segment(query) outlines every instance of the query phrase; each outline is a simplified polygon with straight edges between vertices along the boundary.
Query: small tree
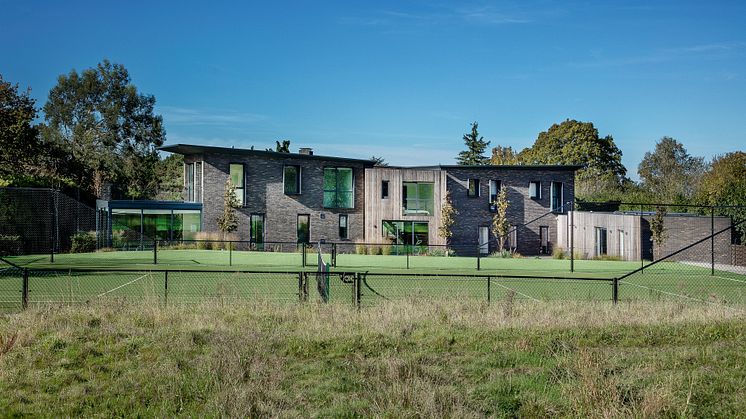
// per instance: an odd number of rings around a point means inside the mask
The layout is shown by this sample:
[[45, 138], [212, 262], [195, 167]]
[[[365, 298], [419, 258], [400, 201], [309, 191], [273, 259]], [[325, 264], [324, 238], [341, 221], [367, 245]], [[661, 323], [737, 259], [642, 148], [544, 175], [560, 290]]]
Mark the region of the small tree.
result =
[[235, 191], [235, 187], [228, 178], [225, 185], [224, 198], [224, 207], [222, 215], [217, 218], [218, 227], [221, 231], [223, 235], [223, 239], [225, 239], [225, 235], [234, 231], [238, 228], [238, 220], [235, 209], [239, 207], [239, 203]]
[[450, 240], [453, 234], [452, 228], [455, 223], [455, 216], [458, 215], [458, 211], [453, 207], [450, 195], [450, 192], [446, 192], [444, 202], [441, 211], [441, 223], [438, 229], [438, 235], [446, 241], [446, 245], [450, 244]]
[[507, 198], [507, 188], [501, 187], [498, 193], [496, 202], [495, 202], [497, 209], [492, 221], [492, 232], [498, 239], [498, 247], [500, 252], [503, 252], [505, 244], [510, 227], [507, 217], [507, 211], [509, 206], [509, 202]]
[[650, 223], [651, 236], [655, 246], [654, 253], [654, 259], [655, 257], [655, 251], [657, 250], [659, 257], [662, 247], [663, 243], [666, 238], [666, 234], [664, 222], [664, 219], [667, 213], [666, 208], [662, 206], [658, 206], [654, 215]]

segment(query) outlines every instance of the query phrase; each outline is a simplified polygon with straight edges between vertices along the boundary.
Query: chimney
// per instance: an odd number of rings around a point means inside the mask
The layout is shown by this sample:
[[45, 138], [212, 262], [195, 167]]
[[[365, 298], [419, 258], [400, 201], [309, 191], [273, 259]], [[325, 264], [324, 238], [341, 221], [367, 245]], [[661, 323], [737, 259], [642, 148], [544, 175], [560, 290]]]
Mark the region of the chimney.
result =
[[299, 154], [306, 155], [313, 155], [313, 148], [303, 147], [299, 149]]

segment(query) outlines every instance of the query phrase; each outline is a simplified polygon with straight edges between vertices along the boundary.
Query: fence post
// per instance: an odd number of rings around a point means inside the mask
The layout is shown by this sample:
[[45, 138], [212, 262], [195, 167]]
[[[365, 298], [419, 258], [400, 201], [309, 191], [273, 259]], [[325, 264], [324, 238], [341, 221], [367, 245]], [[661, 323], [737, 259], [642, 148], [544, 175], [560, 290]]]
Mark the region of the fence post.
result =
[[164, 274], [165, 278], [164, 285], [164, 305], [167, 305], [168, 303], [168, 271], [165, 271]]
[[356, 273], [355, 276], [354, 284], [355, 296], [355, 303], [358, 310], [358, 312], [361, 308], [362, 291], [361, 286], [361, 278], [362, 274], [360, 273]]
[[570, 220], [570, 271], [574, 273], [574, 205], [575, 204], [571, 203]]
[[157, 251], [158, 243], [157, 239], [154, 239], [153, 244], [153, 263], [154, 265], [157, 264]]
[[410, 263], [409, 258], [411, 249], [407, 248], [406, 253], [406, 268], [409, 269], [410, 267]]
[[56, 212], [55, 191], [52, 191], [52, 199], [51, 218], [52, 232], [51, 230], [50, 257], [50, 262], [54, 263], [55, 250], [56, 240], [56, 236], [57, 222], [56, 218], [57, 216]]
[[302, 248], [302, 267], [306, 267], [306, 244], [304, 243], [301, 244]]
[[481, 246], [479, 245], [477, 245], [477, 270], [479, 271], [481, 268]]
[[487, 302], [490, 303], [491, 301], [491, 276], [488, 276], [487, 279]]
[[715, 276], [715, 262], [714, 241], [714, 236], [715, 232], [714, 227], [714, 207], [715, 206], [711, 207], [711, 276]]
[[332, 253], [331, 258], [332, 266], [336, 268], [337, 266], [337, 245], [336, 243], [332, 243]]
[[614, 277], [612, 281], [612, 295], [613, 303], [616, 305], [618, 302], [618, 278]]
[[22, 295], [22, 307], [24, 310], [27, 309], [28, 305], [29, 281], [29, 277], [28, 268], [24, 268], [23, 272]]
[[228, 245], [229, 247], [229, 266], [232, 266], [232, 241], [229, 241]]

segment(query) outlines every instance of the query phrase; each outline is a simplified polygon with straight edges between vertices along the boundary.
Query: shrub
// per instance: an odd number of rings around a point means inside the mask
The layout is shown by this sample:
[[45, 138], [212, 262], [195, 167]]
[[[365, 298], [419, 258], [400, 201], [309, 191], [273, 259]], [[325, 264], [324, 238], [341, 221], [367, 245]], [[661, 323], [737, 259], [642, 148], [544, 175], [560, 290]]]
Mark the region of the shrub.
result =
[[22, 253], [23, 248], [21, 240], [21, 236], [17, 235], [0, 235], [0, 256], [11, 256], [23, 254]]
[[391, 255], [393, 251], [392, 246], [390, 245], [385, 245], [381, 246], [381, 254], [384, 255]]
[[552, 253], [552, 258], [555, 259], [562, 260], [566, 258], [566, 256], [564, 248], [563, 248], [559, 246], [553, 248]]
[[367, 247], [363, 245], [358, 244], [357, 246], [356, 244], [355, 250], [356, 254], [361, 255], [365, 255], [367, 252]]
[[71, 236], [71, 253], [86, 253], [96, 251], [97, 241], [95, 232], [79, 232]]
[[442, 248], [433, 248], [429, 251], [429, 255], [431, 256], [442, 257], [447, 255], [447, 250]]
[[594, 260], [613, 261], [621, 261], [621, 259], [619, 256], [611, 255], [601, 255], [593, 258]]

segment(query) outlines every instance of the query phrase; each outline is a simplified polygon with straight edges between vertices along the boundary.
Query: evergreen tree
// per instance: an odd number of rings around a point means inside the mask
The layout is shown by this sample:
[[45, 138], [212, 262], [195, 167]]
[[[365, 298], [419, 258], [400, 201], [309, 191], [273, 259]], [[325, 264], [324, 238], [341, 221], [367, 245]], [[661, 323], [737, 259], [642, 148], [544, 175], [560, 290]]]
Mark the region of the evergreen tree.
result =
[[490, 143], [490, 141], [485, 141], [483, 137], [479, 135], [478, 128], [478, 124], [476, 121], [471, 124], [471, 133], [463, 135], [463, 139], [467, 148], [467, 150], [460, 152], [457, 158], [457, 163], [460, 165], [484, 165], [489, 164], [489, 158], [484, 156], [486, 150]]

